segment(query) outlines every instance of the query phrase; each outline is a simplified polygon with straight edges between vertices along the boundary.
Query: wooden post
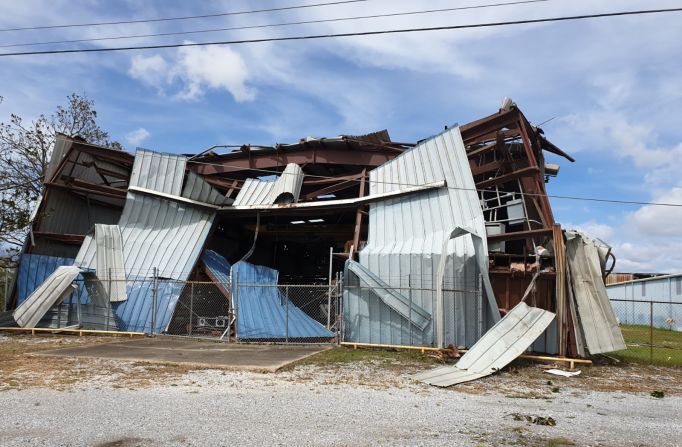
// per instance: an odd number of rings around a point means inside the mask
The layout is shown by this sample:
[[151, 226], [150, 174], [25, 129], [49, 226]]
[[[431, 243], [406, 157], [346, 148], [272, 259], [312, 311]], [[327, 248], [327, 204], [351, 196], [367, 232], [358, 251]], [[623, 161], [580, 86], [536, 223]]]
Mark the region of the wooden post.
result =
[[[362, 223], [362, 206], [357, 208], [356, 213], [355, 226], [354, 230], [353, 245], [355, 252], [359, 251], [360, 234]], [[362, 172], [359, 195], [360, 198], [365, 196], [366, 168]]]

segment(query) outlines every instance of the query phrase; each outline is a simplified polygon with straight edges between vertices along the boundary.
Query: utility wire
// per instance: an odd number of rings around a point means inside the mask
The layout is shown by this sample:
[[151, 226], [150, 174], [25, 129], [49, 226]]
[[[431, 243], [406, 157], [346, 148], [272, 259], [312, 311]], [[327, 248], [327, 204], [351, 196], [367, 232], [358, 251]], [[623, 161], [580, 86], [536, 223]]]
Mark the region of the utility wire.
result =
[[428, 14], [459, 11], [464, 10], [479, 9], [535, 3], [541, 3], [550, 1], [552, 0], [525, 0], [521, 1], [517, 1], [447, 8], [411, 11], [407, 12], [390, 13], [336, 18], [277, 23], [220, 28], [173, 32], [104, 37], [96, 38], [65, 40], [0, 45], [1, 48], [47, 45], [104, 41], [156, 37], [176, 36], [240, 30], [258, 29], [278, 27], [336, 22], [381, 18]]
[[188, 16], [133, 20], [127, 20], [103, 22], [73, 24], [51, 25], [27, 27], [0, 29], [0, 32], [36, 30], [81, 27], [145, 23], [176, 21], [199, 19], [229, 16], [255, 14], [260, 13], [320, 7], [345, 4], [367, 2], [372, 0], [341, 0], [332, 2], [298, 5], [294, 5], [283, 7], [241, 11], [237, 11], [211, 14]]
[[209, 42], [154, 45], [121, 47], [76, 49], [19, 52], [9, 53], [0, 53], [0, 57], [55, 54], [105, 52], [172, 48], [185, 47], [195, 47], [219, 45], [231, 45], [252, 43], [311, 40], [332, 38], [405, 33], [480, 28], [565, 21], [622, 16], [626, 16], [675, 12], [681, 12], [682, 8], [670, 8], [668, 9], [640, 10], [570, 16], [552, 17], [546, 18], [470, 24], [445, 26], [384, 30], [379, 30], [359, 32], [294, 36]]
[[[574, 196], [545, 194], [522, 192], [514, 192], [514, 194], [533, 197], [544, 197], [560, 199], [620, 204], [645, 205], [675, 207], [682, 207], [682, 203], [649, 202], [601, 198]], [[187, 160], [191, 164], [231, 168], [259, 172], [281, 176], [287, 174], [296, 175], [298, 174], [280, 171], [254, 168], [244, 168], [243, 166], [220, 163], [212, 163], [193, 160]], [[403, 182], [395, 182], [365, 179], [366, 183], [405, 186], [424, 186], [424, 184], [418, 184]], [[484, 193], [492, 191], [488, 189], [483, 189], [459, 187], [446, 185], [438, 188], [441, 189], [448, 189], [460, 191], [468, 191]], [[332, 180], [347, 181], [361, 183], [362, 179], [346, 179], [340, 180], [332, 176], [328, 176], [309, 174], [304, 174], [307, 177]]]

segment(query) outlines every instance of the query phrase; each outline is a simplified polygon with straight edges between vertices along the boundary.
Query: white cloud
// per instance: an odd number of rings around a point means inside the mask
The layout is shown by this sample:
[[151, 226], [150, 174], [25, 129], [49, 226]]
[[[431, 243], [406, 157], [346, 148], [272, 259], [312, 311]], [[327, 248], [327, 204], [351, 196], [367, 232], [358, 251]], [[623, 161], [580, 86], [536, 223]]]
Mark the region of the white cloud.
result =
[[[679, 225], [682, 220], [682, 206], [671, 206], [645, 205], [631, 215], [631, 220], [639, 233], [644, 236], [664, 236], [668, 237], [673, 236], [682, 237], [682, 227]], [[657, 203], [678, 204], [682, 205], [682, 187], [674, 187], [668, 191], [654, 195], [653, 200]]]
[[137, 55], [132, 58], [130, 68], [128, 72], [130, 76], [146, 84], [157, 88], [160, 92], [167, 93], [171, 91], [172, 96], [180, 100], [189, 101], [197, 100], [203, 96], [210, 90], [225, 90], [229, 92], [236, 102], [254, 101], [256, 94], [255, 89], [246, 84], [249, 74], [246, 64], [239, 53], [228, 47], [184, 47], [177, 49], [167, 60], [159, 54], [148, 56]]
[[138, 129], [128, 133], [125, 136], [126, 140], [131, 146], [136, 147], [140, 145], [144, 141], [148, 139], [151, 135], [146, 129], [142, 128], [138, 128]]

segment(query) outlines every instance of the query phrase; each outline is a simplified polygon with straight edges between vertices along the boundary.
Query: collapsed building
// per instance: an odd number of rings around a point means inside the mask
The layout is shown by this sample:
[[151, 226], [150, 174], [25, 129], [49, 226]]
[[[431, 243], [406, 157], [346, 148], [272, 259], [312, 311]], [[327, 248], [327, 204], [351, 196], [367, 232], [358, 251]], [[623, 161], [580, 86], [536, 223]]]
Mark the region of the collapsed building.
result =
[[[298, 142], [270, 147], [243, 145], [231, 149], [219, 146], [190, 155], [166, 154], [140, 149], [133, 154], [92, 145], [77, 138], [59, 136], [44, 178], [44, 191], [36, 208], [11, 291], [11, 320], [20, 327], [78, 327], [161, 333], [183, 326], [177, 319], [191, 279], [213, 282], [212, 293], [225, 299], [228, 308], [217, 310], [215, 317], [225, 318], [223, 338], [270, 340], [291, 338], [303, 341], [328, 340], [335, 336], [354, 343], [470, 348], [500, 322], [522, 312], [513, 328], [525, 327], [517, 337], [526, 341], [522, 350], [578, 357], [626, 348], [603, 285], [615, 261], [607, 244], [574, 231], [566, 231], [555, 221], [544, 185], [559, 173], [559, 165], [545, 163], [545, 151], [573, 162], [573, 158], [552, 143], [507, 99], [497, 113], [464, 125], [454, 126], [415, 143], [393, 142], [386, 130], [365, 135], [302, 139]], [[323, 284], [335, 277], [342, 278], [342, 308], [333, 318], [340, 333], [335, 335], [317, 316], [298, 308], [280, 290], [255, 287], [259, 284]], [[235, 295], [233, 285], [239, 281], [250, 285]], [[546, 312], [535, 318], [534, 308]], [[285, 329], [282, 309], [287, 306]]]

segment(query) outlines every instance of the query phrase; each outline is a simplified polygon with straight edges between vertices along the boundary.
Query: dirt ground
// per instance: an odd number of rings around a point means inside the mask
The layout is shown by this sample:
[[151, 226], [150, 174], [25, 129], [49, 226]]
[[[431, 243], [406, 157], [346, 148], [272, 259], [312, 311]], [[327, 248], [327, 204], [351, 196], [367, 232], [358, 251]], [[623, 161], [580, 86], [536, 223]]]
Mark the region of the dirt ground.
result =
[[[325, 351], [272, 374], [115, 360], [58, 358], [35, 354], [50, 349], [112, 342], [111, 338], [100, 337], [0, 335], [0, 406], [16, 409], [0, 425], [0, 445], [141, 445], [226, 445], [214, 432], [204, 430], [207, 423], [223, 426], [228, 412], [234, 423], [228, 431], [243, 445], [471, 445], [479, 447], [497, 445], [555, 446], [568, 445], [620, 446], [679, 445], [679, 412], [682, 407], [682, 368], [638, 365], [602, 364], [582, 368], [581, 376], [567, 378], [548, 375], [538, 363], [516, 362], [495, 375], [447, 389], [434, 388], [411, 380], [413, 374], [438, 365], [438, 361], [414, 352], [371, 351], [339, 349]], [[118, 417], [103, 427], [101, 419], [116, 407]], [[62, 420], [66, 417], [81, 421], [75, 426]], [[265, 424], [263, 413], [272, 412]], [[261, 431], [255, 434], [254, 423]]]

